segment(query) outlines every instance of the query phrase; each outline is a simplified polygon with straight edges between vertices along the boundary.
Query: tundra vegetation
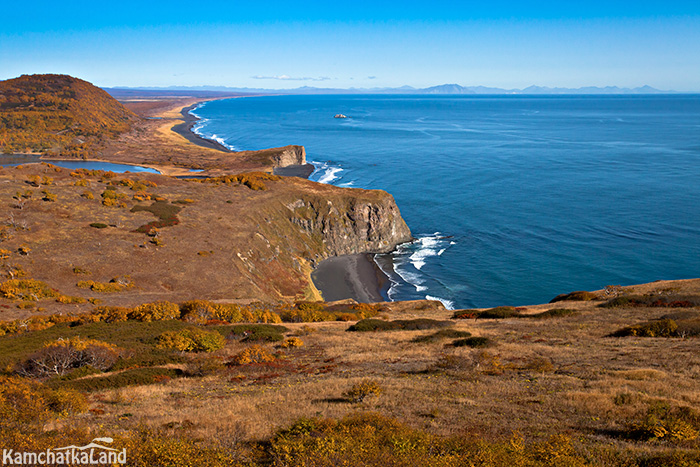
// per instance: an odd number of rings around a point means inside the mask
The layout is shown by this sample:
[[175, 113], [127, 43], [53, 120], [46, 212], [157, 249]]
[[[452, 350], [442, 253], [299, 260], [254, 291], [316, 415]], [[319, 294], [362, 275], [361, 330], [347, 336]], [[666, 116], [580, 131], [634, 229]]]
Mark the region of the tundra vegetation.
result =
[[[0, 338], [0, 442], [33, 451], [108, 435], [129, 452], [129, 465], [333, 466], [337, 465], [536, 466], [691, 466], [700, 463], [700, 360], [696, 328], [699, 318], [700, 281], [680, 282], [681, 294], [665, 284], [639, 286], [644, 298], [575, 301], [519, 308], [516, 313], [503, 309], [449, 311], [436, 302], [357, 304], [352, 301], [333, 303], [307, 301], [239, 304], [199, 300], [150, 302], [128, 307], [94, 305], [91, 312], [39, 315], [0, 323], [4, 336]], [[25, 299], [54, 300], [62, 294], [39, 281], [7, 282], [0, 287], [7, 305]], [[638, 297], [631, 289], [620, 297]], [[683, 303], [669, 310], [665, 303]]]

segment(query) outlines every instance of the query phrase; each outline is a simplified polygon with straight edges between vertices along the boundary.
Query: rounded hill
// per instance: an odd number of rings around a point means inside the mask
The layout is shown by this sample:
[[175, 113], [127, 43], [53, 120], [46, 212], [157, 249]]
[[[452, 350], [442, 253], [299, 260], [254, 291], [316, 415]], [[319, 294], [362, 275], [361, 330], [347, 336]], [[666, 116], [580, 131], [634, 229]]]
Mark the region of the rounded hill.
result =
[[0, 153], [50, 153], [56, 155], [76, 157], [88, 157], [103, 141], [128, 130], [138, 117], [103, 90], [85, 81], [67, 75], [44, 74], [40, 75], [23, 75], [14, 79], [0, 81]]

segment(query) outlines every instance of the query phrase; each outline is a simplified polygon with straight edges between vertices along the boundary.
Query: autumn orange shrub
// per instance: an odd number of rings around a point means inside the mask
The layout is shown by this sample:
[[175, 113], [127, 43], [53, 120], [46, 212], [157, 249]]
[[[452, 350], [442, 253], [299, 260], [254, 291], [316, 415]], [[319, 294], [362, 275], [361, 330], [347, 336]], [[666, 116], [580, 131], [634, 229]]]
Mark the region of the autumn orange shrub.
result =
[[38, 351], [33, 354], [17, 368], [17, 372], [25, 376], [39, 377], [65, 374], [67, 371], [88, 365], [103, 371], [109, 369], [119, 358], [121, 350], [114, 345], [91, 339], [83, 339], [79, 337], [67, 339], [60, 339], [47, 343]]
[[209, 321], [218, 321], [230, 323], [280, 323], [282, 321], [279, 315], [264, 307], [242, 306], [235, 304], [227, 304], [215, 303], [203, 300], [192, 300], [182, 303], [180, 306], [183, 320], [195, 323], [205, 323]]
[[355, 384], [342, 395], [350, 401], [356, 403], [364, 401], [367, 397], [380, 395], [383, 391], [382, 387], [375, 380], [365, 379]]
[[97, 318], [99, 321], [103, 321], [108, 323], [117, 322], [123, 322], [128, 320], [131, 310], [127, 308], [123, 307], [103, 306], [99, 306], [93, 310], [93, 311], [90, 315]]
[[73, 296], [59, 295], [56, 299], [57, 302], [65, 304], [81, 304], [86, 302], [86, 299], [81, 297]]
[[279, 176], [263, 172], [248, 172], [242, 174], [222, 176], [223, 177], [214, 177], [205, 179], [203, 182], [221, 184], [219, 183], [228, 184], [236, 183], [244, 185], [253, 190], [266, 190], [267, 188], [263, 181], [276, 181], [282, 178]]
[[166, 301], [158, 301], [151, 303], [143, 304], [136, 307], [130, 312], [129, 317], [136, 320], [147, 322], [174, 319], [178, 319], [180, 316], [180, 307], [174, 303]]
[[207, 331], [197, 328], [188, 328], [178, 331], [167, 331], [158, 336], [157, 341], [157, 347], [159, 348], [190, 352], [211, 352], [223, 348], [226, 342], [224, 337], [218, 331]]
[[261, 363], [271, 362], [275, 360], [275, 356], [265, 348], [259, 345], [253, 345], [240, 352], [232, 358], [231, 363], [238, 365], [243, 365]]
[[0, 284], [0, 296], [9, 299], [32, 300], [36, 301], [46, 298], [54, 298], [60, 295], [60, 293], [41, 281], [30, 279], [12, 279]]
[[287, 339], [286, 339], [281, 343], [277, 347], [284, 348], [297, 347], [301, 347], [304, 345], [304, 341], [297, 337], [291, 337]]
[[90, 280], [85, 281], [78, 281], [76, 285], [80, 288], [86, 288], [96, 292], [108, 293], [119, 292], [123, 290], [129, 286], [116, 282], [103, 283]]

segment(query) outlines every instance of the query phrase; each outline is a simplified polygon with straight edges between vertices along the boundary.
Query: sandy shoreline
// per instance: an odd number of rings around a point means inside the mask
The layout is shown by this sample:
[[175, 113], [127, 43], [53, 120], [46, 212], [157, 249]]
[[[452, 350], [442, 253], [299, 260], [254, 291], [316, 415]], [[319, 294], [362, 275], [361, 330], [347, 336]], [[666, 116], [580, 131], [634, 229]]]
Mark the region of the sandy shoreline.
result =
[[383, 273], [374, 260], [372, 254], [362, 253], [358, 254], [332, 257], [321, 262], [312, 273], [312, 278], [315, 286], [321, 293], [325, 301], [332, 301], [350, 298], [362, 303], [368, 303], [388, 301], [386, 293], [390, 284], [387, 276]]
[[208, 139], [196, 134], [193, 130], [194, 125], [201, 119], [193, 115], [189, 112], [202, 103], [207, 101], [203, 101], [182, 108], [180, 112], [185, 122], [173, 126], [172, 130], [194, 144], [201, 146], [226, 152], [232, 152], [231, 150], [222, 144], [214, 140]]

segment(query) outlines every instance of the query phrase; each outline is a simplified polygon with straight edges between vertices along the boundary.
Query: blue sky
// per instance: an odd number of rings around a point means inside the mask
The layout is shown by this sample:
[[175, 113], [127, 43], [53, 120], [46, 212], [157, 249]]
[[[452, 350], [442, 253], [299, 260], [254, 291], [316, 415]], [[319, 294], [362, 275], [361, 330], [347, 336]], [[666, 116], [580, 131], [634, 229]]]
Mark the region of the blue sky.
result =
[[13, 2], [3, 6], [4, 21], [0, 33], [0, 80], [30, 73], [67, 73], [103, 86], [133, 86], [210, 85], [242, 87], [291, 88], [302, 86], [331, 87], [375, 87], [409, 85], [423, 87], [446, 83], [522, 88], [531, 85], [576, 87], [591, 85], [648, 86], [685, 91], [700, 91], [700, 1], [616, 1], [558, 2], [502, 1], [480, 2], [328, 2], [298, 2], [122, 1], [103, 6], [94, 1]]

